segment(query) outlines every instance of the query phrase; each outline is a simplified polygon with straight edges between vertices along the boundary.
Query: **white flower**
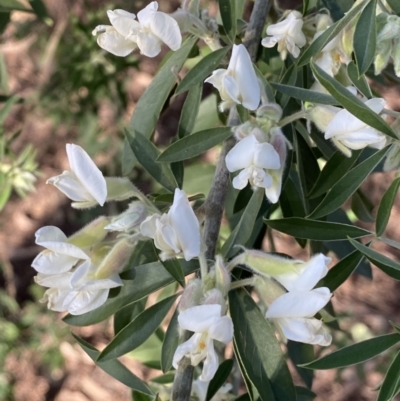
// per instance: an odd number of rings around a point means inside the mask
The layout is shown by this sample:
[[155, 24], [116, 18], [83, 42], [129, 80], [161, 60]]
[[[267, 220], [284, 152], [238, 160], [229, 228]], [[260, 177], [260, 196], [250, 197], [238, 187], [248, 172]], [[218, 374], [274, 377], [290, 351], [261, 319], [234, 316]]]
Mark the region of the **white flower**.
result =
[[60, 175], [48, 179], [47, 183], [55, 186], [68, 197], [73, 200], [72, 207], [79, 208], [86, 208], [99, 204], [103, 206], [107, 197], [107, 188], [106, 181], [101, 172], [85, 151], [79, 146], [72, 144], [67, 144], [66, 148], [71, 171], [65, 171]]
[[300, 53], [300, 48], [306, 44], [306, 38], [302, 30], [303, 22], [301, 13], [295, 11], [291, 11], [284, 20], [275, 24], [269, 25], [266, 32], [269, 37], [264, 38], [261, 43], [264, 47], [270, 48], [278, 44], [278, 52], [280, 53], [282, 60], [285, 60], [287, 56], [287, 52], [291, 53], [296, 59]]
[[[206, 401], [206, 398], [209, 385], [209, 382], [199, 380], [195, 380], [192, 384], [192, 391], [191, 396], [197, 396], [199, 401]], [[220, 387], [216, 394], [212, 397], [210, 401], [223, 401], [229, 398], [228, 392], [232, 389], [232, 386], [229, 382]]]
[[179, 314], [178, 319], [179, 324], [182, 329], [194, 332], [193, 336], [187, 341], [179, 345], [175, 352], [173, 359], [173, 365], [176, 369], [180, 360], [185, 356], [190, 358], [192, 366], [197, 366], [200, 362], [204, 360], [202, 375], [198, 378], [202, 381], [210, 381], [214, 376], [218, 368], [218, 357], [214, 349], [214, 340], [220, 341], [226, 344], [231, 341], [233, 334], [233, 326], [231, 318], [227, 316], [221, 316], [221, 305], [208, 304], [197, 306], [187, 309]]
[[154, 57], [160, 53], [161, 49], [161, 44], [164, 43], [173, 50], [179, 49], [181, 45], [182, 39], [181, 33], [177, 22], [170, 16], [162, 12], [158, 12], [158, 3], [154, 1], [138, 13], [136, 22], [136, 15], [120, 9], [112, 11], [110, 9], [107, 13], [112, 26], [102, 25], [96, 27], [93, 32], [93, 35], [102, 32], [97, 39], [99, 46], [104, 49], [117, 56], [125, 57], [138, 47], [142, 55], [150, 57]]
[[147, 209], [143, 203], [139, 202], [133, 202], [129, 204], [128, 209], [119, 215], [112, 218], [111, 223], [105, 227], [106, 230], [124, 232], [129, 232], [135, 229], [144, 221], [147, 216]]
[[232, 55], [227, 69], [216, 69], [211, 76], [204, 81], [210, 83], [220, 92], [221, 99], [229, 105], [236, 103], [241, 104], [246, 108], [250, 110], [255, 110], [258, 106], [260, 102], [260, 88], [255, 71], [248, 53], [244, 45], [233, 45]]
[[147, 218], [142, 222], [140, 227], [142, 235], [149, 237], [153, 239], [156, 247], [162, 251], [160, 255], [161, 259], [164, 260], [178, 256], [182, 256], [188, 261], [200, 254], [200, 247], [201, 243], [199, 223], [191, 207], [184, 191], [176, 188], [173, 203], [168, 213], [163, 215], [155, 214]]
[[[330, 122], [325, 133], [325, 139], [332, 139], [333, 143], [347, 156], [351, 156], [351, 149], [356, 150], [370, 146], [377, 149], [382, 149], [386, 143], [386, 136], [363, 122], [346, 110], [344, 109], [336, 114]], [[381, 98], [373, 98], [366, 101], [365, 105], [370, 108], [373, 112], [378, 114], [383, 111], [385, 104], [385, 100]]]
[[37, 272], [45, 274], [64, 273], [70, 271], [79, 261], [90, 259], [88, 255], [79, 247], [68, 242], [68, 239], [65, 235], [59, 228], [52, 226], [47, 226], [40, 229], [35, 233], [36, 239], [35, 243], [46, 248], [48, 248], [37, 255], [32, 264], [32, 266]]
[[317, 344], [326, 346], [330, 344], [332, 339], [322, 326], [322, 322], [312, 317], [328, 303], [332, 295], [327, 287], [322, 287], [308, 291], [300, 291], [294, 290], [280, 296], [270, 305], [266, 313], [266, 317], [272, 319], [280, 328], [286, 338], [295, 341], [312, 344]]
[[[225, 160], [227, 169], [231, 172], [242, 170], [233, 180], [233, 187], [237, 189], [244, 189], [249, 182], [252, 187], [259, 187], [268, 189], [275, 183], [270, 171], [281, 169], [280, 155], [271, 144], [264, 142], [259, 142], [254, 135], [249, 135], [237, 143], [228, 153]], [[274, 198], [270, 201], [278, 201]], [[268, 194], [266, 190], [267, 198]]]

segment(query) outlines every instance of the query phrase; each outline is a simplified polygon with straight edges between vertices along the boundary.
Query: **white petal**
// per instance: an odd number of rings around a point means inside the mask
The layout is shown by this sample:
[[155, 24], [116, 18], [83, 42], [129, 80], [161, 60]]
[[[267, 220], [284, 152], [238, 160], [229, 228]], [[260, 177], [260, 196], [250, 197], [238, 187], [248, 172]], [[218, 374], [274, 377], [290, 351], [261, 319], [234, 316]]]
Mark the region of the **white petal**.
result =
[[198, 335], [194, 334], [190, 339], [183, 343], [178, 346], [174, 354], [173, 359], [173, 366], [176, 370], [178, 368], [178, 364], [183, 357], [192, 352], [195, 352], [197, 348], [198, 343], [197, 338], [198, 340]]
[[354, 150], [361, 149], [365, 148], [367, 146], [377, 144], [386, 143], [386, 137], [375, 129], [371, 127], [366, 126], [360, 130], [355, 132], [351, 132], [346, 135], [338, 135], [335, 139], [339, 141], [344, 145], [349, 148]]
[[36, 256], [32, 263], [33, 268], [40, 273], [47, 274], [55, 274], [64, 273], [72, 269], [79, 259], [71, 256], [47, 251], [43, 251]]
[[189, 308], [179, 314], [178, 319], [179, 324], [182, 329], [191, 331], [199, 333], [207, 331], [214, 322], [221, 317], [221, 305], [213, 304], [209, 304], [205, 305], [202, 305]]
[[64, 304], [68, 304], [68, 312], [73, 315], [80, 315], [95, 309], [102, 305], [106, 302], [108, 296], [109, 290], [105, 288], [105, 290], [89, 292], [90, 291], [81, 291], [76, 294], [71, 293], [65, 298]]
[[98, 45], [103, 49], [111, 53], [116, 56], [122, 57], [126, 57], [133, 51], [137, 48], [136, 44], [133, 40], [126, 39], [116, 31], [110, 31], [105, 32], [98, 36], [97, 41]]
[[73, 172], [86, 189], [101, 206], [104, 205], [107, 195], [107, 189], [106, 182], [103, 175], [89, 156], [81, 147], [73, 144], [67, 144], [67, 153], [72, 172]]
[[217, 370], [219, 365], [218, 361], [218, 357], [214, 349], [213, 343], [211, 339], [207, 345], [207, 355], [205, 360], [204, 361], [202, 373], [199, 377], [199, 380], [208, 382], [209, 381], [213, 378]]
[[142, 10], [138, 12], [137, 17], [141, 25], [146, 27], [150, 27], [152, 19], [153, 18], [155, 13], [158, 9], [158, 3], [155, 1], [153, 1]]
[[259, 143], [254, 135], [249, 135], [241, 140], [230, 150], [226, 156], [225, 161], [228, 171], [232, 172], [246, 168], [253, 164], [255, 150], [255, 146]]
[[[328, 272], [328, 266], [331, 261], [331, 259], [322, 254], [317, 254], [312, 257], [308, 262], [303, 265], [304, 269], [300, 275], [294, 283], [294, 289], [301, 291], [308, 291], [312, 289], [317, 284], [319, 280], [326, 276]], [[292, 289], [288, 288], [289, 292]]]
[[233, 334], [233, 326], [232, 319], [228, 316], [222, 316], [217, 320], [213, 323], [211, 325], [208, 331], [210, 338], [217, 340], [226, 344], [232, 340]]
[[38, 284], [44, 287], [56, 288], [61, 289], [66, 289], [70, 288], [70, 281], [72, 274], [73, 273], [67, 272], [69, 273], [55, 274], [45, 274], [39, 273], [34, 277], [34, 281]]
[[141, 224], [140, 227], [141, 234], [145, 236], [149, 237], [153, 239], [155, 238], [156, 230], [157, 225], [156, 224], [157, 220], [159, 220], [161, 216], [157, 214], [153, 214], [145, 219]]
[[154, 57], [158, 55], [160, 53], [161, 49], [161, 43], [162, 43], [159, 38], [155, 36], [151, 33], [146, 33], [140, 32], [136, 37], [138, 48], [139, 46], [140, 52], [140, 53], [148, 57]]
[[39, 245], [43, 246], [57, 254], [66, 255], [73, 257], [77, 259], [89, 259], [89, 256], [80, 248], [74, 245], [67, 243], [63, 242], [41, 241]]
[[64, 171], [61, 175], [49, 178], [45, 183], [53, 185], [63, 193], [69, 198], [74, 201], [81, 202], [81, 201], [94, 200], [94, 199], [84, 186], [82, 185], [74, 174], [68, 171]]
[[166, 14], [162, 12], [156, 12], [152, 18], [150, 27], [153, 34], [156, 36], [170, 48], [175, 51], [181, 47], [182, 40], [182, 36], [177, 22], [173, 18]]
[[67, 310], [64, 304], [65, 299], [68, 295], [69, 294], [69, 290], [63, 290], [54, 288], [50, 288], [45, 292], [44, 297], [39, 301], [42, 302], [47, 302], [47, 307], [51, 310], [57, 311], [59, 312], [63, 312]]
[[235, 80], [238, 86], [242, 105], [249, 110], [255, 110], [258, 106], [260, 102], [260, 88], [256, 74], [248, 52], [243, 44], [233, 46], [234, 50], [237, 49], [236, 54], [237, 59], [235, 64], [234, 75]]
[[184, 191], [179, 189], [175, 189], [174, 201], [168, 213], [172, 225], [176, 233], [177, 238], [185, 258], [188, 261], [200, 254], [201, 241], [199, 223], [197, 218], [188, 200]]
[[279, 169], [281, 166], [280, 159], [279, 155], [275, 149], [271, 144], [267, 143], [259, 143], [254, 146], [254, 165], [259, 168], [272, 169]]
[[114, 288], [118, 287], [123, 286], [123, 282], [117, 274], [114, 275], [105, 279], [97, 280], [90, 281], [84, 284], [79, 290], [82, 291], [97, 291], [101, 290]]
[[252, 175], [253, 170], [252, 166], [248, 168], [244, 169], [232, 180], [232, 184], [235, 189], [239, 189], [240, 190], [246, 187]]
[[205, 80], [204, 82], [212, 84], [218, 91], [222, 91], [221, 90], [223, 83], [223, 78], [227, 72], [227, 70], [225, 69], [218, 69], [214, 71], [213, 71], [212, 75]]
[[276, 37], [267, 37], [262, 39], [261, 43], [263, 47], [270, 48], [274, 47], [278, 42], [278, 38]]
[[377, 114], [380, 114], [383, 110], [386, 104], [386, 101], [382, 98], [373, 98], [366, 101], [365, 104], [367, 106], [374, 112]]
[[266, 313], [266, 317], [270, 318], [291, 317], [312, 317], [328, 303], [332, 295], [327, 287], [323, 287], [310, 291], [300, 291], [294, 290], [282, 295], [272, 302]]
[[140, 29], [140, 25], [135, 19], [136, 15], [120, 9], [116, 10], [112, 11], [111, 10], [107, 11], [108, 16], [112, 25], [121, 36], [126, 39], [132, 34], [136, 34]]
[[240, 92], [238, 84], [232, 76], [225, 74], [223, 77], [222, 89], [220, 91], [221, 98], [226, 101], [232, 101], [238, 104], [242, 102], [239, 100]]
[[46, 226], [41, 228], [35, 232], [35, 240], [36, 244], [47, 247], [42, 243], [53, 242], [66, 242], [67, 238], [67, 237], [62, 231], [62, 230], [57, 227], [53, 226]]
[[281, 193], [282, 183], [282, 179], [283, 169], [281, 168], [280, 170], [274, 171], [269, 171], [270, 174], [272, 178], [273, 182], [269, 187], [265, 188], [265, 193], [268, 200], [273, 204], [278, 202]]

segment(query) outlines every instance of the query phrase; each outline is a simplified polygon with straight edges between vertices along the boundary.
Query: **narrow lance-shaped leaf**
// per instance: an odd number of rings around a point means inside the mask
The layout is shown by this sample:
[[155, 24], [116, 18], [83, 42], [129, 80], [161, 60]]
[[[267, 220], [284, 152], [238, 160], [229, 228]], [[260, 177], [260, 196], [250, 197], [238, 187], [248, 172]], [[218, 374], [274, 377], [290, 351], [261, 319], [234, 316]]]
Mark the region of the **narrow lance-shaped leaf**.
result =
[[376, 42], [376, 14], [377, 0], [370, 0], [362, 12], [359, 18], [355, 29], [353, 42], [354, 52], [358, 70], [360, 76], [366, 72], [373, 61], [375, 56]]
[[395, 139], [398, 139], [396, 135], [390, 127], [379, 115], [375, 113], [358, 98], [354, 95], [345, 87], [315, 64], [316, 63], [311, 62], [311, 68], [315, 76], [318, 80], [339, 103], [352, 114], [362, 121], [366, 124], [387, 135]]
[[138, 161], [149, 174], [165, 188], [171, 192], [173, 192], [178, 186], [174, 176], [169, 166], [164, 163], [159, 163], [156, 161], [159, 156], [159, 151], [155, 145], [148, 139], [144, 136], [137, 132], [133, 133], [130, 127], [126, 131], [126, 137], [129, 141], [130, 146]]
[[168, 260], [162, 261], [161, 262], [164, 267], [179, 284], [183, 287], [185, 287], [185, 278], [183, 270], [181, 265], [177, 259], [173, 258]]
[[264, 220], [267, 225], [272, 228], [295, 237], [298, 238], [308, 239], [316, 241], [335, 241], [347, 239], [347, 237], [358, 238], [373, 234], [370, 231], [357, 227], [345, 224], [327, 222], [296, 217], [291, 218], [268, 220]]
[[233, 359], [227, 359], [222, 362], [213, 378], [210, 382], [207, 391], [206, 401], [210, 401], [212, 398], [225, 383], [229, 377], [233, 367]]
[[131, 322], [136, 316], [142, 312], [145, 308], [147, 297], [128, 305], [120, 309], [115, 313], [113, 321], [114, 329], [114, 335], [115, 335]]
[[338, 368], [360, 363], [372, 358], [378, 355], [396, 344], [400, 341], [400, 334], [396, 333], [392, 333], [370, 339], [342, 348], [314, 361], [301, 365], [303, 367], [310, 369], [316, 369], [320, 370]]
[[347, 72], [350, 79], [354, 85], [363, 95], [369, 99], [373, 97], [372, 93], [365, 75], [363, 75], [359, 76], [357, 68], [353, 61], [352, 61], [348, 64], [347, 68]]
[[317, 219], [331, 213], [343, 205], [343, 204], [359, 187], [375, 168], [385, 156], [388, 151], [389, 147], [387, 147], [377, 152], [349, 171], [338, 181], [333, 186], [321, 202], [309, 216], [310, 218]]
[[232, 135], [231, 128], [229, 127], [219, 127], [217, 128], [213, 128], [191, 134], [180, 139], [172, 144], [158, 157], [157, 162], [174, 162], [189, 159], [203, 153], [207, 150], [219, 144]]
[[198, 112], [201, 100], [203, 83], [198, 83], [189, 90], [187, 97], [183, 106], [179, 122], [178, 129], [178, 137], [181, 138], [190, 134], [191, 134], [193, 129]]
[[195, 65], [187, 74], [182, 80], [178, 86], [175, 93], [178, 94], [182, 93], [188, 90], [194, 86], [198, 84], [202, 84], [207, 77], [212, 74], [213, 71], [217, 69], [221, 61], [231, 48], [229, 47], [225, 47], [212, 52], [206, 56]]
[[100, 352], [90, 344], [81, 338], [72, 333], [72, 334], [75, 339], [83, 349], [95, 363], [99, 367], [111, 376], [127, 386], [139, 392], [150, 396], [154, 396], [154, 394], [149, 387], [130, 371], [120, 362], [116, 360], [112, 361], [102, 362], [97, 361]]
[[272, 87], [276, 89], [280, 92], [290, 96], [291, 97], [304, 101], [313, 103], [329, 105], [339, 105], [338, 101], [331, 96], [327, 94], [293, 86], [286, 85], [275, 83], [271, 83]]
[[330, 41], [340, 33], [351, 20], [356, 17], [358, 13], [362, 10], [369, 0], [364, 0], [350, 10], [343, 18], [336, 22], [332, 25], [322, 34], [315, 40], [311, 44], [303, 53], [299, 58], [297, 64], [298, 67], [301, 67], [309, 63], [310, 59], [320, 52]]
[[397, 177], [391, 184], [389, 188], [383, 196], [379, 205], [376, 220], [376, 235], [381, 236], [385, 231], [396, 196], [399, 190], [400, 182], [400, 177]]
[[222, 21], [224, 29], [227, 35], [233, 44], [236, 34], [237, 25], [236, 18], [236, 0], [219, 0], [219, 7]]
[[380, 387], [379, 395], [378, 396], [377, 401], [389, 401], [393, 399], [400, 391], [400, 350], [396, 355], [391, 364], [387, 372], [383, 382]]
[[165, 335], [162, 346], [161, 355], [161, 367], [163, 372], [165, 373], [170, 370], [172, 366], [173, 356], [177, 347], [179, 343], [179, 332], [178, 317], [179, 311], [177, 307], [171, 319], [167, 329]]
[[387, 2], [392, 9], [396, 14], [400, 16], [400, 3], [396, 0], [387, 0]]
[[391, 259], [368, 247], [356, 241], [349, 238], [349, 240], [354, 247], [358, 250], [372, 263], [388, 275], [397, 280], [400, 280], [400, 264]]
[[234, 328], [234, 340], [238, 358], [239, 358], [247, 376], [259, 393], [261, 401], [279, 400], [292, 401], [296, 401], [296, 394], [293, 382], [283, 354], [271, 325], [265, 318], [256, 304], [246, 291], [241, 290], [239, 291], [230, 291], [229, 296], [230, 313], [232, 317]]
[[165, 299], [150, 307], [137, 316], [133, 321], [120, 331], [101, 353], [98, 358], [98, 361], [105, 361], [117, 358], [133, 350], [142, 344], [149, 338], [160, 325], [164, 319], [178, 295], [176, 294]]

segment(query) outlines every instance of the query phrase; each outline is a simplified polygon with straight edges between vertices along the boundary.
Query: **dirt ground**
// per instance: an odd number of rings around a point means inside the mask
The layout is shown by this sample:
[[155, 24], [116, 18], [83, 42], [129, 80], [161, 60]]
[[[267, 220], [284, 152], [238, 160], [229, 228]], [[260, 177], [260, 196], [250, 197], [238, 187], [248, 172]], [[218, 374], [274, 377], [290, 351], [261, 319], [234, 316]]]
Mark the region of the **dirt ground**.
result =
[[[32, 260], [41, 249], [34, 244], [34, 232], [44, 225], [56, 225], [69, 234], [79, 228], [78, 223], [72, 223], [69, 202], [62, 193], [45, 184], [47, 179], [68, 168], [68, 163], [65, 153], [65, 144], [76, 140], [77, 128], [72, 125], [57, 124], [40, 109], [22, 104], [17, 106], [6, 122], [6, 130], [21, 130], [21, 135], [14, 145], [16, 152], [28, 142], [33, 144], [37, 150], [37, 160], [42, 174], [38, 180], [35, 191], [22, 200], [15, 195], [0, 214], [0, 260], [5, 268], [0, 284], [22, 304], [30, 297], [25, 291], [32, 282], [34, 271], [30, 266]], [[101, 400], [130, 401], [130, 391], [97, 367], [75, 342], [61, 341], [60, 349], [66, 364], [51, 376], [43, 373], [40, 364], [28, 353], [22, 358], [9, 357], [4, 367], [14, 382], [14, 401], [97, 401]], [[373, 266], [373, 281], [356, 274], [335, 292], [333, 303], [338, 314], [345, 316], [341, 321], [342, 328], [349, 330], [356, 341], [389, 332], [391, 328], [389, 320], [400, 323], [400, 285]], [[339, 372], [334, 370], [316, 372], [313, 390], [318, 396], [317, 401], [371, 401], [377, 398], [375, 389], [384, 378], [384, 370], [377, 368], [381, 366], [387, 367], [388, 359], [383, 356], [365, 364], [362, 371], [354, 367], [347, 368]], [[10, 76], [11, 92], [27, 98], [37, 93], [50, 77], [57, 65], [49, 49], [48, 58], [39, 65], [37, 55], [33, 55], [30, 50], [37, 37], [34, 31], [22, 40], [14, 39], [11, 31], [1, 40], [0, 51], [4, 56]], [[130, 70], [125, 122], [127, 122], [136, 102], [151, 80], [159, 60], [139, 59], [139, 69]], [[69, 11], [79, 16], [85, 2], [71, 0], [64, 3], [48, 1], [49, 11], [55, 22], [49, 42], [59, 43], [69, 29], [65, 16]], [[72, 330], [99, 349], [103, 349], [112, 336], [112, 326], [110, 322], [100, 325]], [[362, 187], [376, 206], [383, 195], [393, 179], [393, 174], [374, 173]], [[117, 135], [112, 129], [116, 116], [112, 105], [105, 103], [99, 110], [101, 129], [111, 135]], [[300, 247], [285, 235], [274, 233], [277, 251], [286, 252], [295, 257], [303, 255]], [[400, 241], [400, 201], [393, 208], [386, 235], [392, 239]], [[146, 379], [156, 374], [128, 357], [123, 357], [123, 362], [138, 376]], [[394, 87], [383, 91], [391, 109], [400, 110], [400, 87]], [[381, 244], [377, 248], [389, 257], [400, 260], [400, 251]], [[173, 110], [160, 129], [160, 133], [171, 130], [165, 124], [176, 124], [178, 114]], [[95, 161], [100, 165], [106, 165], [112, 156], [100, 153]], [[175, 2], [162, 2], [162, 8], [166, 11], [173, 10]], [[26, 14], [16, 13], [13, 18], [27, 18]], [[359, 222], [360, 226], [368, 228], [368, 224]], [[180, 109], [178, 101], [174, 109]]]

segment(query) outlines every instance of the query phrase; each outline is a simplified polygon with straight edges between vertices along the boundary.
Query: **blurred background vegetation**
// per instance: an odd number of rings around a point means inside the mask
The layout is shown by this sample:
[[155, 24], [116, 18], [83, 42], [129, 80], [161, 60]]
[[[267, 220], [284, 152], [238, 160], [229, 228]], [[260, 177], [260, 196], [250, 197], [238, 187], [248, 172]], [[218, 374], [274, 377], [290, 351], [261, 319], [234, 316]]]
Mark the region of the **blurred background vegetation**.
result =
[[[136, 13], [150, 1], [124, 0], [110, 2], [105, 0], [0, 0], [0, 356], [0, 401], [85, 401], [109, 399], [125, 401], [131, 398], [129, 391], [93, 365], [72, 339], [69, 327], [62, 323], [60, 314], [47, 311], [45, 305], [39, 303], [43, 290], [33, 283], [34, 270], [29, 265], [40, 250], [34, 243], [34, 232], [44, 225], [56, 225], [69, 235], [100, 213], [113, 214], [118, 212], [116, 204], [107, 204], [105, 210], [95, 209], [77, 214], [62, 194], [44, 184], [46, 179], [68, 168], [64, 144], [71, 142], [81, 145], [94, 159], [106, 175], [121, 175], [120, 160], [123, 141], [123, 127], [127, 125], [136, 103], [155, 73], [166, 51], [154, 59], [146, 59], [135, 53], [126, 58], [118, 58], [100, 49], [91, 33], [95, 26], [108, 23], [106, 10], [120, 8]], [[342, 318], [341, 325], [349, 334], [340, 333], [335, 339], [335, 346], [340, 347], [390, 330], [387, 321], [392, 317], [398, 324], [399, 286], [374, 269], [374, 282], [365, 277], [356, 276], [335, 293], [335, 306]], [[370, 363], [338, 371], [317, 372], [313, 389], [326, 401], [373, 400], [377, 395], [370, 389], [380, 383], [391, 355], [384, 355]], [[159, 373], [154, 368], [154, 360], [158, 358], [162, 333], [156, 333], [125, 362], [136, 374], [145, 379], [155, 378]], [[210, 151], [185, 170], [185, 190], [189, 193], [207, 193], [217, 155], [215, 151]], [[177, 96], [162, 114], [155, 137], [157, 144], [166, 144], [175, 133], [184, 96]], [[220, 124], [216, 110], [217, 99], [209, 87], [205, 87], [202, 102], [194, 131]], [[73, 330], [100, 349], [112, 337], [112, 324], [108, 322], [92, 327]], [[393, 178], [380, 172], [363, 186], [374, 206]], [[277, 249], [297, 257], [306, 257], [291, 238], [270, 232], [274, 236]], [[150, 178], [142, 171], [135, 169], [129, 177], [147, 193], [153, 190]], [[162, 11], [173, 12], [179, 5], [179, 1], [161, 0], [159, 4]], [[392, 218], [389, 228], [394, 236], [400, 233], [399, 228]], [[216, 13], [216, 1], [206, 1], [211, 13]], [[292, 7], [296, 2], [281, 1], [284, 8]], [[192, 58], [185, 67], [190, 68], [199, 58]], [[390, 91], [398, 97], [399, 89], [392, 85]], [[249, 14], [252, 2], [247, 2], [245, 13]], [[159, 296], [166, 296], [171, 289], [167, 287]], [[392, 108], [398, 109], [398, 103], [392, 103]], [[394, 213], [400, 213], [398, 204]]]

